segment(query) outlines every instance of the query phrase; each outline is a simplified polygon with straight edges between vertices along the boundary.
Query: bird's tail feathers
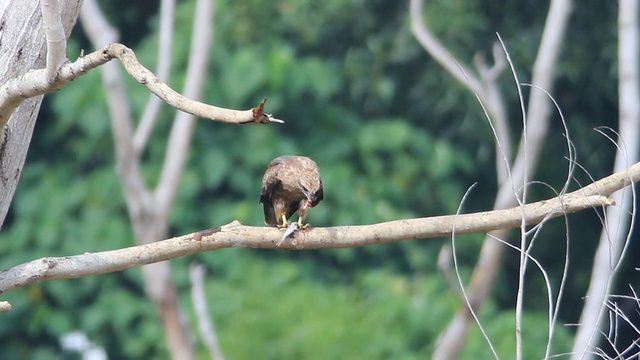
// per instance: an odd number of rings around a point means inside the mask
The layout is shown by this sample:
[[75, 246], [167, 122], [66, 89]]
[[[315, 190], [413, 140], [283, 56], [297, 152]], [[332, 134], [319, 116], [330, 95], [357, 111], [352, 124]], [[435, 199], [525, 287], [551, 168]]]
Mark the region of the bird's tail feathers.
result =
[[275, 226], [277, 225], [277, 221], [275, 213], [273, 206], [270, 205], [272, 204], [265, 204], [267, 203], [263, 204], [264, 214], [265, 215], [264, 220], [265, 224], [269, 226]]

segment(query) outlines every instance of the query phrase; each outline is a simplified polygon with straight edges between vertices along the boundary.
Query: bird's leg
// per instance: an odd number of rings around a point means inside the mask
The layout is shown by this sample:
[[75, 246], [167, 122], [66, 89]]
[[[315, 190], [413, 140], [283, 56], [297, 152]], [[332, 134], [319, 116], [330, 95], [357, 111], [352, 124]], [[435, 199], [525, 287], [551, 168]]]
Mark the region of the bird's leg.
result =
[[287, 219], [285, 214], [284, 213], [281, 215], [282, 223], [283, 224], [279, 224], [278, 222], [277, 227], [279, 228], [283, 228], [287, 227]]
[[312, 205], [312, 201], [309, 197], [300, 202], [299, 209], [298, 208], [299, 216], [297, 222], [288, 222], [284, 214], [280, 215], [282, 216], [283, 225], [278, 224], [279, 229], [286, 228], [282, 238], [275, 246], [280, 246], [284, 241], [288, 237], [294, 234], [294, 232], [300, 229], [306, 229], [309, 227], [309, 223], [305, 224], [304, 221], [307, 211]]
[[298, 227], [301, 228], [305, 229], [309, 227], [310, 226], [307, 222], [305, 225], [304, 221], [304, 217], [300, 216], [297, 222]]
[[308, 228], [310, 224], [306, 223], [305, 225], [304, 221], [308, 208], [310, 208], [312, 203], [312, 199], [308, 198], [303, 202], [301, 202], [301, 207], [300, 205], [298, 223], [299, 228]]

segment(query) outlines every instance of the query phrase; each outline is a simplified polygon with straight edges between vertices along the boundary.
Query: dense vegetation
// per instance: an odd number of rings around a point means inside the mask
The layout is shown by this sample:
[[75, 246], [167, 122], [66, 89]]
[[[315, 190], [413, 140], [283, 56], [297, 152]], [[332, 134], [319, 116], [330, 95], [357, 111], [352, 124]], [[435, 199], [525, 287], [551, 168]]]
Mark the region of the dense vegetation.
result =
[[[367, 223], [455, 212], [468, 186], [478, 183], [463, 207], [467, 211], [490, 209], [496, 190], [493, 135], [477, 101], [426, 55], [410, 34], [406, 1], [219, 0], [217, 6], [215, 42], [205, 101], [225, 107], [250, 108], [267, 96], [267, 111], [286, 121], [286, 125], [234, 126], [200, 120], [172, 216], [171, 232], [177, 235], [223, 224], [235, 219], [247, 224], [263, 224], [258, 200], [262, 173], [271, 159], [281, 154], [303, 154], [314, 158], [322, 170], [326, 198], [307, 218], [315, 226]], [[191, 315], [187, 275], [188, 264], [195, 259], [208, 267], [207, 287], [210, 309], [228, 359], [381, 359], [386, 358], [423, 359], [432, 352], [436, 336], [445, 326], [460, 302], [436, 270], [437, 253], [447, 239], [431, 239], [352, 249], [294, 252], [227, 249], [174, 260], [173, 270], [187, 313]], [[45, 99], [18, 191], [0, 236], [0, 269], [43, 256], [59, 256], [131, 246], [133, 242], [121, 188], [114, 170], [113, 146], [100, 75], [96, 70]], [[80, 328], [114, 358], [166, 358], [162, 329], [142, 289], [139, 268], [118, 273], [32, 285], [3, 295], [15, 308], [0, 320], [0, 358], [48, 359], [60, 354], [58, 339], [63, 334]], [[596, 178], [611, 172], [615, 148], [592, 128], [616, 125], [616, 2], [586, 1], [576, 5], [553, 92], [565, 115], [580, 164]], [[529, 79], [547, 9], [536, 2], [428, 1], [424, 17], [454, 55], [467, 61], [478, 51], [489, 51], [498, 31], [504, 39], [522, 81]], [[576, 323], [600, 226], [594, 213], [571, 215], [571, 271], [560, 322]], [[123, 0], [104, 3], [113, 22], [121, 29], [124, 43], [134, 49], [145, 66], [153, 69], [156, 50], [157, 1], [132, 3]], [[513, 353], [513, 309], [518, 257], [509, 252], [492, 301], [483, 308], [485, 325], [500, 354], [509, 359]], [[534, 271], [529, 278], [525, 336], [527, 359], [541, 358], [546, 339], [546, 307], [539, 277]], [[545, 162], [534, 177], [560, 189], [567, 174], [566, 147], [559, 119], [555, 119], [544, 153]], [[545, 228], [534, 252], [558, 284], [564, 253], [564, 224], [558, 219]], [[171, 85], [180, 89], [187, 60], [193, 0], [179, 3]], [[146, 155], [145, 175], [152, 184], [157, 178], [172, 114], [165, 111]], [[456, 245], [464, 279], [474, 264], [483, 234], [461, 237]], [[519, 136], [521, 119], [512, 77], [506, 72], [501, 79], [516, 141]], [[463, 354], [492, 356], [480, 332], [473, 332]], [[150, 94], [131, 80], [131, 101], [139, 115]], [[90, 46], [77, 26], [69, 50], [69, 58]], [[558, 329], [556, 351], [569, 350], [571, 328]], [[541, 187], [533, 189], [537, 197], [553, 196]], [[580, 172], [577, 180], [583, 184], [589, 178]], [[621, 289], [632, 279], [622, 276]]]

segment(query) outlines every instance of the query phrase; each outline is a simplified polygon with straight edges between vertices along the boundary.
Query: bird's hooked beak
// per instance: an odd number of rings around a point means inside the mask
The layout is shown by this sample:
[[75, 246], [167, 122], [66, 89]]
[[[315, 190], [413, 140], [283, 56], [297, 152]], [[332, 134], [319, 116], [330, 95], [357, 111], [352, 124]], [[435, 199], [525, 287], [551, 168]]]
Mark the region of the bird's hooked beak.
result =
[[306, 191], [303, 192], [306, 198], [305, 208], [311, 208], [313, 205], [313, 196], [310, 192]]
[[305, 194], [307, 199], [305, 205], [306, 208], [310, 208], [313, 207], [313, 197], [311, 195], [307, 194]]

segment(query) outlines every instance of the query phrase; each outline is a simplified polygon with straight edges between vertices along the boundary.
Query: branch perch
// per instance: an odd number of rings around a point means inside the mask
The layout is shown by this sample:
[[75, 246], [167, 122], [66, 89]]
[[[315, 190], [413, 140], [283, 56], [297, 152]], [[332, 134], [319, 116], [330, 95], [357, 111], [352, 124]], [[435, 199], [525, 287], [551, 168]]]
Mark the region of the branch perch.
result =
[[[369, 225], [314, 228], [296, 233], [294, 242], [285, 242], [280, 248], [292, 249], [342, 248], [396, 242], [404, 240], [449, 236], [454, 232], [459, 235], [521, 226], [523, 216], [527, 225], [537, 224], [548, 218], [556, 217], [586, 209], [614, 205], [614, 201], [606, 197], [612, 193], [640, 180], [640, 162], [625, 170], [616, 173], [585, 187], [564, 195], [514, 208], [458, 215], [451, 215], [393, 221]], [[115, 250], [60, 257], [47, 257], [21, 264], [0, 272], [0, 294], [16, 288], [47, 280], [75, 278], [123, 270], [134, 267], [210, 250], [233, 247], [266, 248], [276, 249], [282, 234], [279, 229], [243, 225], [236, 220], [226, 225], [148, 244]]]
[[57, 77], [52, 78], [49, 70], [45, 69], [33, 70], [19, 77], [11, 79], [0, 87], [0, 129], [4, 126], [15, 109], [26, 99], [58, 90], [71, 81], [93, 69], [115, 58], [119, 59], [128, 73], [137, 81], [145, 86], [154, 94], [175, 108], [198, 117], [229, 123], [242, 124], [266, 124], [272, 122], [281, 123], [285, 122], [263, 112], [266, 97], [257, 107], [247, 110], [235, 110], [218, 107], [189, 99], [178, 93], [163, 82], [152, 72], [139, 63], [135, 54], [130, 48], [118, 43], [113, 43], [78, 59], [72, 63], [67, 62], [59, 68]]
[[[587, 187], [565, 195], [509, 209], [458, 215], [451, 215], [392, 221], [370, 225], [317, 228], [302, 231], [295, 234], [295, 242], [287, 241], [280, 247], [284, 249], [303, 249], [342, 248], [396, 242], [403, 240], [449, 236], [454, 232], [460, 234], [491, 231], [497, 229], [520, 227], [524, 213], [526, 224], [535, 224], [549, 218], [590, 208], [614, 205], [613, 201], [605, 196], [640, 179], [640, 162], [626, 170], [603, 179]], [[205, 251], [231, 247], [266, 248], [275, 249], [282, 235], [279, 229], [243, 225], [236, 220], [226, 225], [157, 242], [115, 250], [60, 257], [48, 257], [28, 262], [0, 272], [0, 293], [30, 284], [47, 280], [74, 278], [117, 271]], [[596, 190], [607, 191], [600, 194]]]

